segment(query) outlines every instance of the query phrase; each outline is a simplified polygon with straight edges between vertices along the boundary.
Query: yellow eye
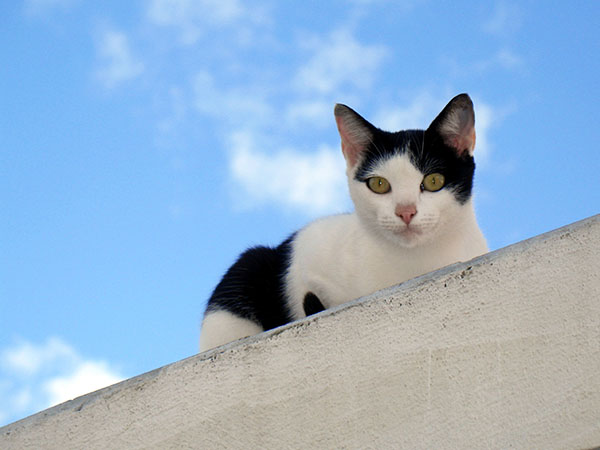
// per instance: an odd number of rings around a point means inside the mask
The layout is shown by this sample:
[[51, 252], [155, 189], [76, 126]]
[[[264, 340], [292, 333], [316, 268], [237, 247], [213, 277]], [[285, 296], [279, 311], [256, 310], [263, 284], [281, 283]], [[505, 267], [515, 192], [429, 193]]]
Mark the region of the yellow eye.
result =
[[367, 180], [367, 185], [371, 191], [380, 194], [384, 194], [390, 191], [391, 189], [390, 183], [386, 179], [382, 177], [372, 177]]
[[438, 191], [444, 186], [445, 178], [443, 174], [437, 173], [433, 173], [424, 177], [422, 184], [422, 189], [432, 192]]

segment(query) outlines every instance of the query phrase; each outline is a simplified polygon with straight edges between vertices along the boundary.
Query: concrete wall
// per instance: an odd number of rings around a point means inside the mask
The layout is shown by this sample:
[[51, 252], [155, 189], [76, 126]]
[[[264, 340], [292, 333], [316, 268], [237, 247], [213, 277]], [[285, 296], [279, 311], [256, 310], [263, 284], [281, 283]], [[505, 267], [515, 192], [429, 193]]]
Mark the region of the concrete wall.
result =
[[285, 327], [193, 357], [71, 401], [0, 429], [0, 449], [189, 448], [545, 448], [586, 449], [600, 444], [600, 215], [486, 255], [466, 264], [455, 265]]

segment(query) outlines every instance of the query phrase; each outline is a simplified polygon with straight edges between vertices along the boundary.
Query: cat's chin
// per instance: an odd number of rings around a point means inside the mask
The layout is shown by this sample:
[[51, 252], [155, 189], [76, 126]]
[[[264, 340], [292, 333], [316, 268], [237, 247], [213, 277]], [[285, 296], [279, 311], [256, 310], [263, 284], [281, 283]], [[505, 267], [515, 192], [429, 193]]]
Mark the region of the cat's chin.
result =
[[433, 237], [431, 232], [426, 232], [420, 229], [412, 227], [404, 227], [399, 229], [389, 230], [384, 230], [386, 237], [397, 245], [404, 248], [414, 248], [432, 241]]

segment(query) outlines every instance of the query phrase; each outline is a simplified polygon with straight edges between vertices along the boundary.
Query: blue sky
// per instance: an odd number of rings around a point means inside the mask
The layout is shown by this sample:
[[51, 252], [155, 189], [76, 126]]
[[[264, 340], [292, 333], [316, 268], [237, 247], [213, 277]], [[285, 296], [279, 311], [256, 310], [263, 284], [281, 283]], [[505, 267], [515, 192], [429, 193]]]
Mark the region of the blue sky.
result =
[[336, 101], [348, 104], [377, 125], [386, 129], [425, 128], [453, 95], [467, 91], [475, 101], [477, 134], [476, 208], [481, 226], [493, 250], [600, 212], [600, 194], [596, 183], [600, 171], [598, 105], [600, 98], [600, 3], [521, 1], [462, 2], [356, 0], [286, 2], [227, 0], [167, 0], [86, 2], [82, 0], [24, 0], [0, 5], [0, 101], [0, 426], [71, 397], [195, 354], [204, 303], [223, 272], [246, 246], [276, 243], [317, 216], [351, 210], [332, 110]]

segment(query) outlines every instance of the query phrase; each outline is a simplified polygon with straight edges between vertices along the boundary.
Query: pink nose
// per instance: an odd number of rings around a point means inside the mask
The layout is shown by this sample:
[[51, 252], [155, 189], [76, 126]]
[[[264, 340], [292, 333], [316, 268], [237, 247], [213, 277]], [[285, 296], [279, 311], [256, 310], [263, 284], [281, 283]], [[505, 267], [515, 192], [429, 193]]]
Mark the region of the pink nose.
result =
[[416, 205], [412, 205], [397, 205], [395, 210], [395, 214], [402, 219], [403, 222], [408, 226], [412, 220], [417, 213]]

